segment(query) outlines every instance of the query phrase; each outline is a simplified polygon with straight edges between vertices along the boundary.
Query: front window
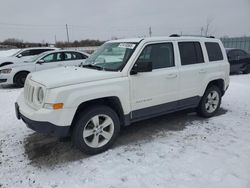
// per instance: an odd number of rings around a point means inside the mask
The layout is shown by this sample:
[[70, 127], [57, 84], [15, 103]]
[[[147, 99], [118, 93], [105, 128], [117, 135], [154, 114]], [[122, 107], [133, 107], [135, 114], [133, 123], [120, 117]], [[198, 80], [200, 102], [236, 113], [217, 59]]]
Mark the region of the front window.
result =
[[106, 43], [103, 45], [94, 53], [87, 59], [83, 65], [85, 67], [93, 68], [98, 67], [102, 70], [106, 70], [115, 71], [121, 70], [125, 65], [131, 56], [135, 49], [137, 44], [135, 43]]
[[153, 69], [157, 69], [170, 67], [174, 67], [174, 55], [173, 44], [171, 43], [161, 43], [159, 44], [151, 44], [145, 47], [138, 59], [139, 62], [152, 62]]
[[46, 53], [45, 51], [44, 53], [42, 53], [38, 55], [33, 57], [28, 61], [26, 62], [35, 62], [42, 58]]
[[18, 50], [13, 54], [12, 55], [12, 56], [16, 56], [20, 54], [21, 51], [22, 53], [22, 50], [18, 49], [20, 50]]
[[45, 63], [55, 62], [62, 61], [65, 59], [64, 54], [65, 53], [53, 53], [51, 54], [50, 54], [42, 58], [42, 61], [43, 59]]

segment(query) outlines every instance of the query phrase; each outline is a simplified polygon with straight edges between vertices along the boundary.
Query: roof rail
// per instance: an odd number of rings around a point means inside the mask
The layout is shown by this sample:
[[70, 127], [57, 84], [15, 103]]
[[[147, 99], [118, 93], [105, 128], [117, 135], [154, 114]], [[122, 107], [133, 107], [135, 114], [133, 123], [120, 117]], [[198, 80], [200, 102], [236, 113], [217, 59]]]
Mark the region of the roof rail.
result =
[[196, 35], [180, 35], [176, 34], [172, 34], [168, 37], [180, 37], [184, 36], [197, 37], [211, 38], [216, 38], [214, 36], [210, 36]]

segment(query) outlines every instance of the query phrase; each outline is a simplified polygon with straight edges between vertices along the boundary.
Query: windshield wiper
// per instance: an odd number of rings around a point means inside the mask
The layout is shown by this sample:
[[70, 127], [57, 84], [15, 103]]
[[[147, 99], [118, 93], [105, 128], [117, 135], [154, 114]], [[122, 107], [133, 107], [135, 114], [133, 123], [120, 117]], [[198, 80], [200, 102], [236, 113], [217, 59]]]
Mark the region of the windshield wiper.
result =
[[110, 71], [115, 71], [113, 72], [118, 71], [113, 69], [107, 68], [105, 68], [97, 65], [91, 64], [87, 64], [83, 65], [85, 64], [80, 64], [79, 67], [88, 68], [99, 70]]
[[91, 68], [99, 70], [104, 70], [104, 68], [100, 66], [92, 64], [87, 64], [83, 65], [84, 64], [80, 65], [80, 67]]

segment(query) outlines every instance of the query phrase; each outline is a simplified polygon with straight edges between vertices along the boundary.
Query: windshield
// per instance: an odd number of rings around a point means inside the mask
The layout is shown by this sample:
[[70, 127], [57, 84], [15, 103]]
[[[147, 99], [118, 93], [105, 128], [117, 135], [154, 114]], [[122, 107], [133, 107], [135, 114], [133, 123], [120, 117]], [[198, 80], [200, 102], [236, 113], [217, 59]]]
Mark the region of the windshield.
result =
[[13, 52], [15, 53], [11, 55], [13, 56], [16, 56], [24, 50], [19, 49], [18, 48], [16, 52]]
[[98, 67], [103, 70], [117, 71], [122, 69], [130, 58], [136, 47], [137, 43], [105, 43], [100, 47], [87, 59], [83, 65], [83, 67], [87, 67], [91, 68]]

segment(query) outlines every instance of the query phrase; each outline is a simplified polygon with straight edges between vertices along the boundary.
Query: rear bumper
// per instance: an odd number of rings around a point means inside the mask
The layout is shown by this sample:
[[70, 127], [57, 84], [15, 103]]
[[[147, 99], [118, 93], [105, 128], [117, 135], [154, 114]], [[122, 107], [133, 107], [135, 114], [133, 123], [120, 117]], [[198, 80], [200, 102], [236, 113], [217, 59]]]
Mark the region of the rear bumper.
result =
[[40, 133], [45, 134], [51, 135], [59, 137], [66, 137], [70, 135], [70, 126], [58, 126], [53, 124], [49, 122], [37, 121], [32, 120], [26, 117], [22, 114], [20, 112], [18, 103], [15, 103], [15, 110], [17, 119], [22, 119], [23, 121], [27, 126], [29, 128], [35, 131]]

